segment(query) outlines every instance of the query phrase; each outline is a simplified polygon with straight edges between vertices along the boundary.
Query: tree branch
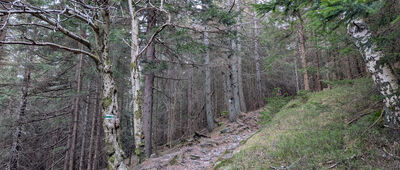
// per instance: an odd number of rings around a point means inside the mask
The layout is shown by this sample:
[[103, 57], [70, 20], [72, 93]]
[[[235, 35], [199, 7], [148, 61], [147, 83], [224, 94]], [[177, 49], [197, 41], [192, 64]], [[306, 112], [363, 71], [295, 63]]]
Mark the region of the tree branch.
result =
[[0, 41], [0, 44], [16, 44], [32, 46], [47, 46], [61, 49], [75, 53], [79, 53], [84, 54], [92, 58], [97, 64], [99, 61], [98, 57], [97, 57], [91, 53], [83, 50], [72, 48], [65, 46], [49, 42], [37, 42], [33, 41], [29, 42], [23, 41]]

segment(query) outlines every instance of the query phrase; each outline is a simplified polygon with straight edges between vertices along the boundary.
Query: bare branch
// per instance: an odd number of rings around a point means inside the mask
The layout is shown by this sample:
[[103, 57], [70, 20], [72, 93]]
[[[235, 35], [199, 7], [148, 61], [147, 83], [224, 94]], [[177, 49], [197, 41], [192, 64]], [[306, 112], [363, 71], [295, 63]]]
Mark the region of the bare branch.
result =
[[0, 44], [16, 44], [32, 46], [47, 46], [61, 49], [75, 53], [79, 53], [87, 55], [93, 59], [97, 64], [99, 61], [99, 60], [96, 56], [89, 52], [83, 50], [72, 48], [65, 46], [49, 42], [37, 42], [33, 41], [29, 42], [23, 41], [0, 41]]

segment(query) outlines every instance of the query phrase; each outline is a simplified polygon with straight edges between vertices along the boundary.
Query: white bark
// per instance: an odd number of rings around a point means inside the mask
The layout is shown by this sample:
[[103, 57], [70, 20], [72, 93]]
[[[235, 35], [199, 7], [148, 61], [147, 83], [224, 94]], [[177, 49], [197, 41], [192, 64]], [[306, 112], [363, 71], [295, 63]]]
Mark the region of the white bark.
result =
[[386, 64], [377, 65], [377, 62], [384, 57], [383, 52], [378, 50], [376, 44], [372, 40], [372, 35], [369, 29], [367, 24], [361, 19], [356, 19], [351, 21], [348, 25], [348, 34], [352, 37], [354, 42], [361, 52], [365, 58], [367, 68], [371, 74], [373, 79], [375, 83], [378, 87], [381, 94], [385, 97], [384, 101], [386, 109], [386, 114], [385, 118], [388, 126], [394, 128], [400, 128], [400, 114], [399, 97], [397, 93], [399, 89], [398, 81], [395, 76], [392, 69]]
[[139, 25], [137, 16], [135, 14], [136, 9], [133, 5], [131, 0], [129, 0], [129, 10], [131, 18], [131, 78], [132, 94], [133, 106], [134, 128], [135, 151], [138, 156], [142, 151], [143, 143], [142, 139], [143, 133], [142, 117], [141, 104], [142, 106], [140, 88], [141, 87], [140, 82], [140, 66], [136, 57], [139, 53], [139, 43], [138, 39], [139, 29]]

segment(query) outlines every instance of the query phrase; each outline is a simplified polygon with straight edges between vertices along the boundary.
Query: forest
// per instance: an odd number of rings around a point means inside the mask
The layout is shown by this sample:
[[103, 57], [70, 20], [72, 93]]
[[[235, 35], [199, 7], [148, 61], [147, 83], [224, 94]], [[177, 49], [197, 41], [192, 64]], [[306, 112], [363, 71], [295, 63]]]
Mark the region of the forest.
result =
[[0, 0], [0, 169], [13, 170], [76, 170], [181, 169], [400, 169], [400, 1], [396, 0]]

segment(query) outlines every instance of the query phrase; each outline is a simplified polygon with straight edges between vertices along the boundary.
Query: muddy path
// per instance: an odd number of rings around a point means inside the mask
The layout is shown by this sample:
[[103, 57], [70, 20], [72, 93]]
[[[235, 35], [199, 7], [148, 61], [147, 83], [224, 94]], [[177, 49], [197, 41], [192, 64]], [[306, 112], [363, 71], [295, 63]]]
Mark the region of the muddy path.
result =
[[148, 169], [157, 170], [159, 169], [176, 170], [212, 169], [214, 164], [218, 161], [223, 159], [230, 158], [237, 149], [241, 142], [247, 139], [257, 131], [260, 127], [257, 123], [259, 115], [260, 117], [259, 111], [252, 111], [254, 112], [243, 113], [236, 122], [231, 123], [226, 119], [219, 120], [220, 124], [212, 133], [199, 133], [195, 139], [191, 139], [183, 145], [178, 147], [163, 151], [159, 156], [153, 156], [135, 168], [141, 170]]

